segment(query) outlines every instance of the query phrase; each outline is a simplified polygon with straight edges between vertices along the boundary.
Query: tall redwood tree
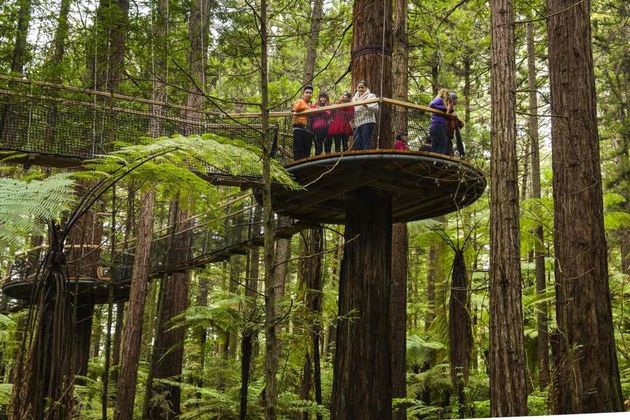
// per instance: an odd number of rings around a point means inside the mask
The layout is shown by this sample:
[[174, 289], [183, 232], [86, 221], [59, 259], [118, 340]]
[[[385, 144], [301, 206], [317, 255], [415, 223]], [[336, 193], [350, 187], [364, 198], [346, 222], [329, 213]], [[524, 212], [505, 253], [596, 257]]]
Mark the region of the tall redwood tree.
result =
[[491, 5], [492, 23], [491, 56], [491, 84], [492, 106], [490, 219], [491, 252], [490, 261], [490, 398], [492, 415], [497, 417], [527, 415], [527, 392], [525, 378], [523, 323], [521, 300], [521, 287], [518, 184], [516, 149], [516, 118], [514, 34], [514, 14], [511, 0], [492, 0]]
[[555, 404], [554, 413], [608, 412], [624, 410], [615, 347], [607, 266], [607, 246], [604, 232], [601, 169], [600, 165], [590, 21], [590, 0], [579, 2], [571, 0], [548, 0], [549, 67], [553, 117], [552, 122], [552, 150], [553, 172], [555, 269], [556, 279], [556, 314], [560, 337], [556, 358], [559, 363], [556, 367]]

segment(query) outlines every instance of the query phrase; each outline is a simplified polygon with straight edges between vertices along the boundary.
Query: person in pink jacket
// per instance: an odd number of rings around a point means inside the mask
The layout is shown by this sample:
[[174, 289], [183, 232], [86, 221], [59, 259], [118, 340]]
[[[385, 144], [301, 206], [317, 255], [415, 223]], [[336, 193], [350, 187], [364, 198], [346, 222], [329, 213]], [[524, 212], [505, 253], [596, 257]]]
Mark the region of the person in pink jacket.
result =
[[[311, 128], [315, 135], [315, 155], [320, 155], [323, 151], [323, 147], [328, 141], [328, 133], [331, 115], [331, 110], [326, 110], [311, 115]], [[325, 107], [329, 105], [329, 98], [327, 92], [319, 92], [318, 99], [315, 108]]]
[[395, 139], [394, 149], [399, 150], [409, 150], [407, 143], [407, 141], [406, 134], [402, 132], [398, 132]]
[[[330, 153], [332, 149], [332, 143], [334, 140], [335, 152], [339, 152], [348, 150], [348, 138], [353, 134], [350, 122], [354, 117], [354, 106], [350, 106], [345, 108], [340, 108], [333, 111], [332, 121], [329, 128], [328, 133], [329, 143], [325, 145], [326, 153]], [[338, 102], [339, 103], [349, 103], [351, 100], [351, 93], [347, 91], [342, 94]]]

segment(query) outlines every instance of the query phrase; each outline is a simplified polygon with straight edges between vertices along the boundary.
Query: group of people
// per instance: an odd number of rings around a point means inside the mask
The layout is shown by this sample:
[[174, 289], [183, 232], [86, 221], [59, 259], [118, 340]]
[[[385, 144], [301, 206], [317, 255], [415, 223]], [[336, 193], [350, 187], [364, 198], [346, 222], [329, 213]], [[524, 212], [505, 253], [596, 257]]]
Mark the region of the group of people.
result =
[[[316, 102], [312, 104], [313, 87], [307, 84], [303, 89], [301, 98], [293, 104], [293, 159], [297, 160], [309, 157], [314, 143], [315, 155], [331, 153], [334, 145], [335, 152], [347, 151], [349, 147], [349, 137], [353, 135], [354, 143], [352, 147], [355, 150], [363, 150], [371, 148], [371, 140], [376, 124], [376, 115], [379, 109], [377, 102], [333, 109], [324, 109], [320, 112], [301, 114], [305, 110], [327, 107], [330, 103], [329, 95], [325, 92], [320, 92]], [[457, 102], [456, 94], [445, 89], [441, 89], [436, 97], [430, 102], [429, 106], [444, 113], [453, 114], [453, 117], [436, 113], [432, 114], [430, 129], [430, 143], [426, 144], [420, 149], [447, 155], [453, 155], [453, 139], [457, 138], [457, 146], [460, 157], [464, 156], [463, 144], [458, 130], [464, 125], [454, 114], [454, 108]], [[369, 91], [366, 81], [359, 81], [354, 97], [347, 91], [343, 93], [337, 102], [339, 104], [362, 101], [377, 98]], [[404, 132], [398, 132], [393, 147], [398, 150], [408, 150], [406, 135]]]
[[[354, 140], [353, 149], [360, 150], [370, 148], [370, 141], [376, 125], [376, 114], [378, 110], [378, 103], [371, 103], [339, 108], [332, 110], [325, 109], [320, 112], [308, 114], [293, 114], [293, 154], [294, 160], [303, 159], [309, 157], [314, 142], [315, 154], [331, 153], [334, 145], [334, 152], [348, 151], [349, 147], [349, 137], [353, 136]], [[321, 108], [330, 105], [329, 95], [325, 92], [320, 92], [315, 104], [311, 104], [313, 88], [310, 84], [303, 87], [302, 97], [293, 104], [292, 111], [298, 113], [311, 109]], [[357, 85], [357, 90], [353, 97], [348, 90], [342, 94], [337, 103], [341, 104], [376, 98], [369, 90], [365, 81], [359, 81]]]
[[429, 132], [431, 144], [431, 149], [430, 151], [447, 155], [453, 155], [453, 139], [456, 139], [456, 144], [460, 157], [464, 157], [465, 152], [459, 130], [463, 127], [463, 123], [454, 113], [454, 109], [457, 102], [457, 95], [447, 89], [440, 89], [437, 96], [430, 102], [429, 107], [439, 110], [445, 113], [452, 114], [452, 116], [446, 116], [442, 114], [432, 114], [431, 122]]

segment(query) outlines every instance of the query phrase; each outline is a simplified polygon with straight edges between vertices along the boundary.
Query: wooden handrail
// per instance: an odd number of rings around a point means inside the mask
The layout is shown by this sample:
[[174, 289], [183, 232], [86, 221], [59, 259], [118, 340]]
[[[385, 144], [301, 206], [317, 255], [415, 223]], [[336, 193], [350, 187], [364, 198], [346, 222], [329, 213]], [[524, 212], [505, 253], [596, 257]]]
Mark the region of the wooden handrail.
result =
[[[222, 113], [217, 111], [201, 110], [185, 106], [125, 95], [109, 92], [105, 92], [91, 89], [79, 88], [47, 82], [22, 79], [4, 75], [0, 75], [0, 79], [10, 81], [46, 87], [53, 87], [79, 93], [83, 93], [110, 98], [172, 108], [206, 114], [216, 116], [221, 116], [231, 118], [256, 118], [261, 116], [261, 113], [252, 112], [238, 113]], [[364, 105], [375, 103], [386, 103], [397, 106], [415, 109], [420, 111], [432, 113], [449, 117], [453, 117], [453, 115], [430, 107], [385, 97], [377, 97], [363, 100], [339, 104], [328, 105], [320, 108], [310, 109], [297, 113], [290, 111], [276, 111], [268, 113], [271, 118], [277, 118], [286, 117], [294, 115], [306, 115], [323, 111], [346, 108], [351, 106]], [[1, 91], [5, 93], [8, 91]]]

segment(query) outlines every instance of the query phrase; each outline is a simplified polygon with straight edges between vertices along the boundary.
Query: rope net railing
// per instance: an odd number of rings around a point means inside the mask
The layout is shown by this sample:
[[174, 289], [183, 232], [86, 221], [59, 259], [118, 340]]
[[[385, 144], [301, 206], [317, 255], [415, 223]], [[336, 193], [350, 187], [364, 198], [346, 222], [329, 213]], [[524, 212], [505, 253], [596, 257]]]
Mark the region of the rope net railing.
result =
[[[149, 137], [151, 127], [159, 126], [159, 136], [184, 135], [211, 133], [230, 139], [235, 139], [253, 145], [261, 145], [261, 126], [259, 118], [247, 118], [241, 122], [216, 111], [201, 111], [186, 107], [139, 98], [81, 89], [41, 82], [20, 82], [0, 75], [0, 150], [48, 155], [50, 166], [55, 166], [55, 158], [86, 159], [111, 152], [122, 144], [138, 144], [141, 137]], [[269, 134], [274, 140], [278, 130], [277, 126], [271, 125]]]
[[[155, 232], [150, 252], [150, 276], [155, 277], [165, 274], [201, 267], [210, 263], [228, 259], [232, 255], [244, 255], [249, 248], [263, 245], [262, 223], [260, 219], [261, 212], [258, 205], [250, 203], [237, 203], [237, 208], [222, 217], [213, 217], [208, 214], [195, 215], [185, 221], [186, 228], [173, 233], [164, 228]], [[136, 239], [132, 239], [127, 244], [125, 249], [117, 249], [113, 254], [100, 245], [66, 245], [68, 281], [84, 281], [98, 283], [120, 285], [131, 281]], [[2, 282], [2, 287], [17, 283], [32, 282], [48, 250], [48, 245], [41, 245], [18, 254], [8, 268], [7, 275]], [[108, 244], [108, 238], [102, 238], [102, 244]], [[71, 255], [78, 255], [74, 260]]]
[[[140, 138], [149, 136], [150, 127], [158, 120], [161, 136], [211, 133], [257, 146], [261, 146], [261, 113], [225, 113], [216, 109], [201, 111], [178, 105], [158, 102], [146, 99], [38, 82], [32, 82], [0, 76], [0, 150], [46, 155], [50, 166], [56, 166], [55, 158], [86, 159], [113, 151], [121, 144], [137, 144]], [[396, 133], [406, 133], [407, 149], [413, 151], [428, 150], [427, 143], [432, 109], [425, 106], [384, 98], [339, 104], [309, 110], [303, 113], [307, 121], [304, 134], [309, 144], [299, 157], [295, 155], [293, 115], [290, 111], [272, 112], [269, 136], [273, 139], [272, 153], [285, 165], [298, 158], [326, 153], [340, 153], [357, 149], [356, 138], [360, 123], [356, 117], [363, 105], [370, 108], [370, 119], [376, 123], [369, 141], [369, 149], [394, 148]], [[456, 150], [453, 143], [449, 150]]]

